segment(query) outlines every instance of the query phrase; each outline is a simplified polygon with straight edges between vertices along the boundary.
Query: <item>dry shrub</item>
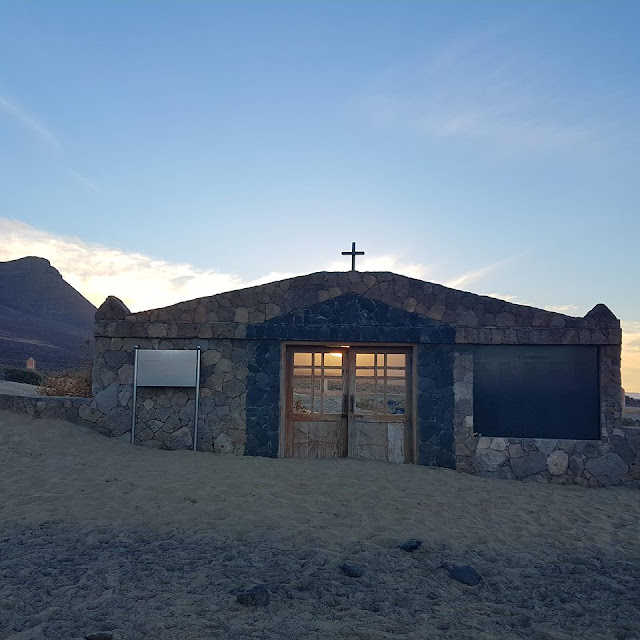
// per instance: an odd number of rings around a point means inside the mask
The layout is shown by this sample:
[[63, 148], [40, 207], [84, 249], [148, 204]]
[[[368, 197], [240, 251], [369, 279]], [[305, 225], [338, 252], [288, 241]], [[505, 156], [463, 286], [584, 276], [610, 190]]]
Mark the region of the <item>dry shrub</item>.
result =
[[80, 370], [66, 371], [50, 374], [45, 376], [43, 381], [39, 388], [40, 395], [47, 396], [92, 397], [92, 373], [90, 368]]

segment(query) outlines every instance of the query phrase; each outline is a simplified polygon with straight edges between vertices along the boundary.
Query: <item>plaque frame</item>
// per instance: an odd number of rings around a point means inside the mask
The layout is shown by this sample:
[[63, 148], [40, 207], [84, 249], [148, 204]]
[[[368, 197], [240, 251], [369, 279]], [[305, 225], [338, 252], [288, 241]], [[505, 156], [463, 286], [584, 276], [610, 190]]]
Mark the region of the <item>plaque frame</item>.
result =
[[[195, 388], [194, 430], [193, 435], [193, 451], [197, 450], [198, 421], [199, 415], [201, 347], [197, 345], [196, 349], [184, 350], [173, 350], [141, 349], [137, 344], [134, 348], [134, 362], [132, 408], [131, 443], [135, 445], [137, 391], [138, 387], [154, 387]], [[174, 366], [173, 370], [166, 368]]]

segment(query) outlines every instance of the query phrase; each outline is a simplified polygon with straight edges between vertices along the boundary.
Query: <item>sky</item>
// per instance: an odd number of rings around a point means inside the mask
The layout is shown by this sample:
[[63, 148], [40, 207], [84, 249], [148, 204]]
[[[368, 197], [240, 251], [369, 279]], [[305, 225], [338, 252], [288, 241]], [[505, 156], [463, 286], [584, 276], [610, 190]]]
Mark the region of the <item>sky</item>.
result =
[[601, 301], [624, 323], [623, 382], [628, 391], [640, 393], [640, 217], [637, 178], [640, 166], [640, 40], [640, 2], [633, 0], [444, 1], [362, 0], [276, 2], [271, 0], [82, 2], [2, 0], [0, 16], [0, 261], [34, 254], [48, 258], [71, 284], [97, 305], [113, 293], [136, 311], [303, 273], [350, 268], [350, 258], [339, 255], [355, 241], [367, 254], [357, 262], [359, 270], [388, 270], [478, 293], [581, 316]]

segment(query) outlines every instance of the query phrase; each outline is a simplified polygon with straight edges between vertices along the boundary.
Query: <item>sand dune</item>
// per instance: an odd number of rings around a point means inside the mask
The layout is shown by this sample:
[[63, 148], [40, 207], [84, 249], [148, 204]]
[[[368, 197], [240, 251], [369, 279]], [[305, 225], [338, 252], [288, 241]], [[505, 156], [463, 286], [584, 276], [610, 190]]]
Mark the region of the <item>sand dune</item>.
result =
[[[75, 638], [96, 630], [115, 630], [119, 638], [541, 638], [639, 638], [640, 503], [637, 491], [629, 488], [591, 489], [479, 478], [441, 469], [356, 461], [275, 460], [136, 448], [71, 424], [0, 412], [0, 639]], [[265, 583], [272, 599], [265, 608], [245, 607], [234, 602], [237, 590]], [[475, 588], [450, 579], [442, 564], [472, 564], [485, 580]], [[338, 567], [345, 561], [360, 563], [366, 569], [363, 578], [347, 578]], [[424, 547], [411, 555], [396, 548], [403, 539], [422, 538]]]

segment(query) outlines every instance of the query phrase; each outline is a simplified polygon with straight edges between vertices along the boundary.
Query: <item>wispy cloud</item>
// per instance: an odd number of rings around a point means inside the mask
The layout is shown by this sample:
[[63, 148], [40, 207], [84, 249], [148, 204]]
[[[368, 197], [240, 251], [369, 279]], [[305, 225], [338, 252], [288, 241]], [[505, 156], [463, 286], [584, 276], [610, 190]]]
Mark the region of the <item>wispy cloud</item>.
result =
[[519, 296], [511, 294], [504, 294], [496, 292], [491, 293], [481, 294], [483, 295], [501, 300], [515, 304], [527, 306], [537, 306], [532, 303], [522, 299]]
[[557, 313], [578, 317], [581, 315], [580, 306], [573, 304], [551, 305], [541, 305], [522, 299], [518, 295], [495, 293], [489, 293], [484, 295], [506, 301], [515, 304], [534, 307]]
[[571, 315], [576, 316], [579, 312], [579, 307], [574, 304], [566, 304], [562, 305], [550, 305], [543, 307], [545, 310], [567, 315]]
[[468, 271], [463, 274], [445, 282], [445, 286], [453, 288], [467, 287], [469, 285], [483, 278], [490, 273], [500, 268], [506, 264], [514, 260], [517, 256], [507, 257], [491, 264]]
[[87, 177], [75, 170], [67, 166], [67, 171], [70, 176], [80, 184], [89, 190], [101, 196], [105, 196], [105, 192], [95, 181]]
[[65, 173], [84, 188], [104, 197], [105, 192], [95, 181], [79, 172], [66, 163], [64, 146], [57, 135], [38, 118], [31, 114], [23, 107], [5, 97], [0, 96], [0, 113], [4, 113], [11, 120], [29, 133], [39, 144], [43, 146], [52, 154], [54, 162], [60, 166]]
[[417, 64], [407, 63], [386, 71], [361, 93], [360, 103], [373, 122], [380, 126], [402, 129], [432, 139], [457, 139], [480, 144], [505, 154], [574, 150], [595, 144], [601, 137], [604, 127], [588, 108], [595, 101], [582, 99], [567, 93], [560, 95], [556, 88], [550, 85], [549, 70], [541, 70], [538, 60], [504, 45], [501, 39], [508, 29], [498, 28], [483, 33], [454, 38]]
[[51, 131], [40, 121], [37, 118], [30, 114], [23, 108], [4, 97], [0, 96], [0, 110], [2, 111], [25, 129], [41, 143], [51, 148], [61, 150], [62, 147], [56, 135]]

